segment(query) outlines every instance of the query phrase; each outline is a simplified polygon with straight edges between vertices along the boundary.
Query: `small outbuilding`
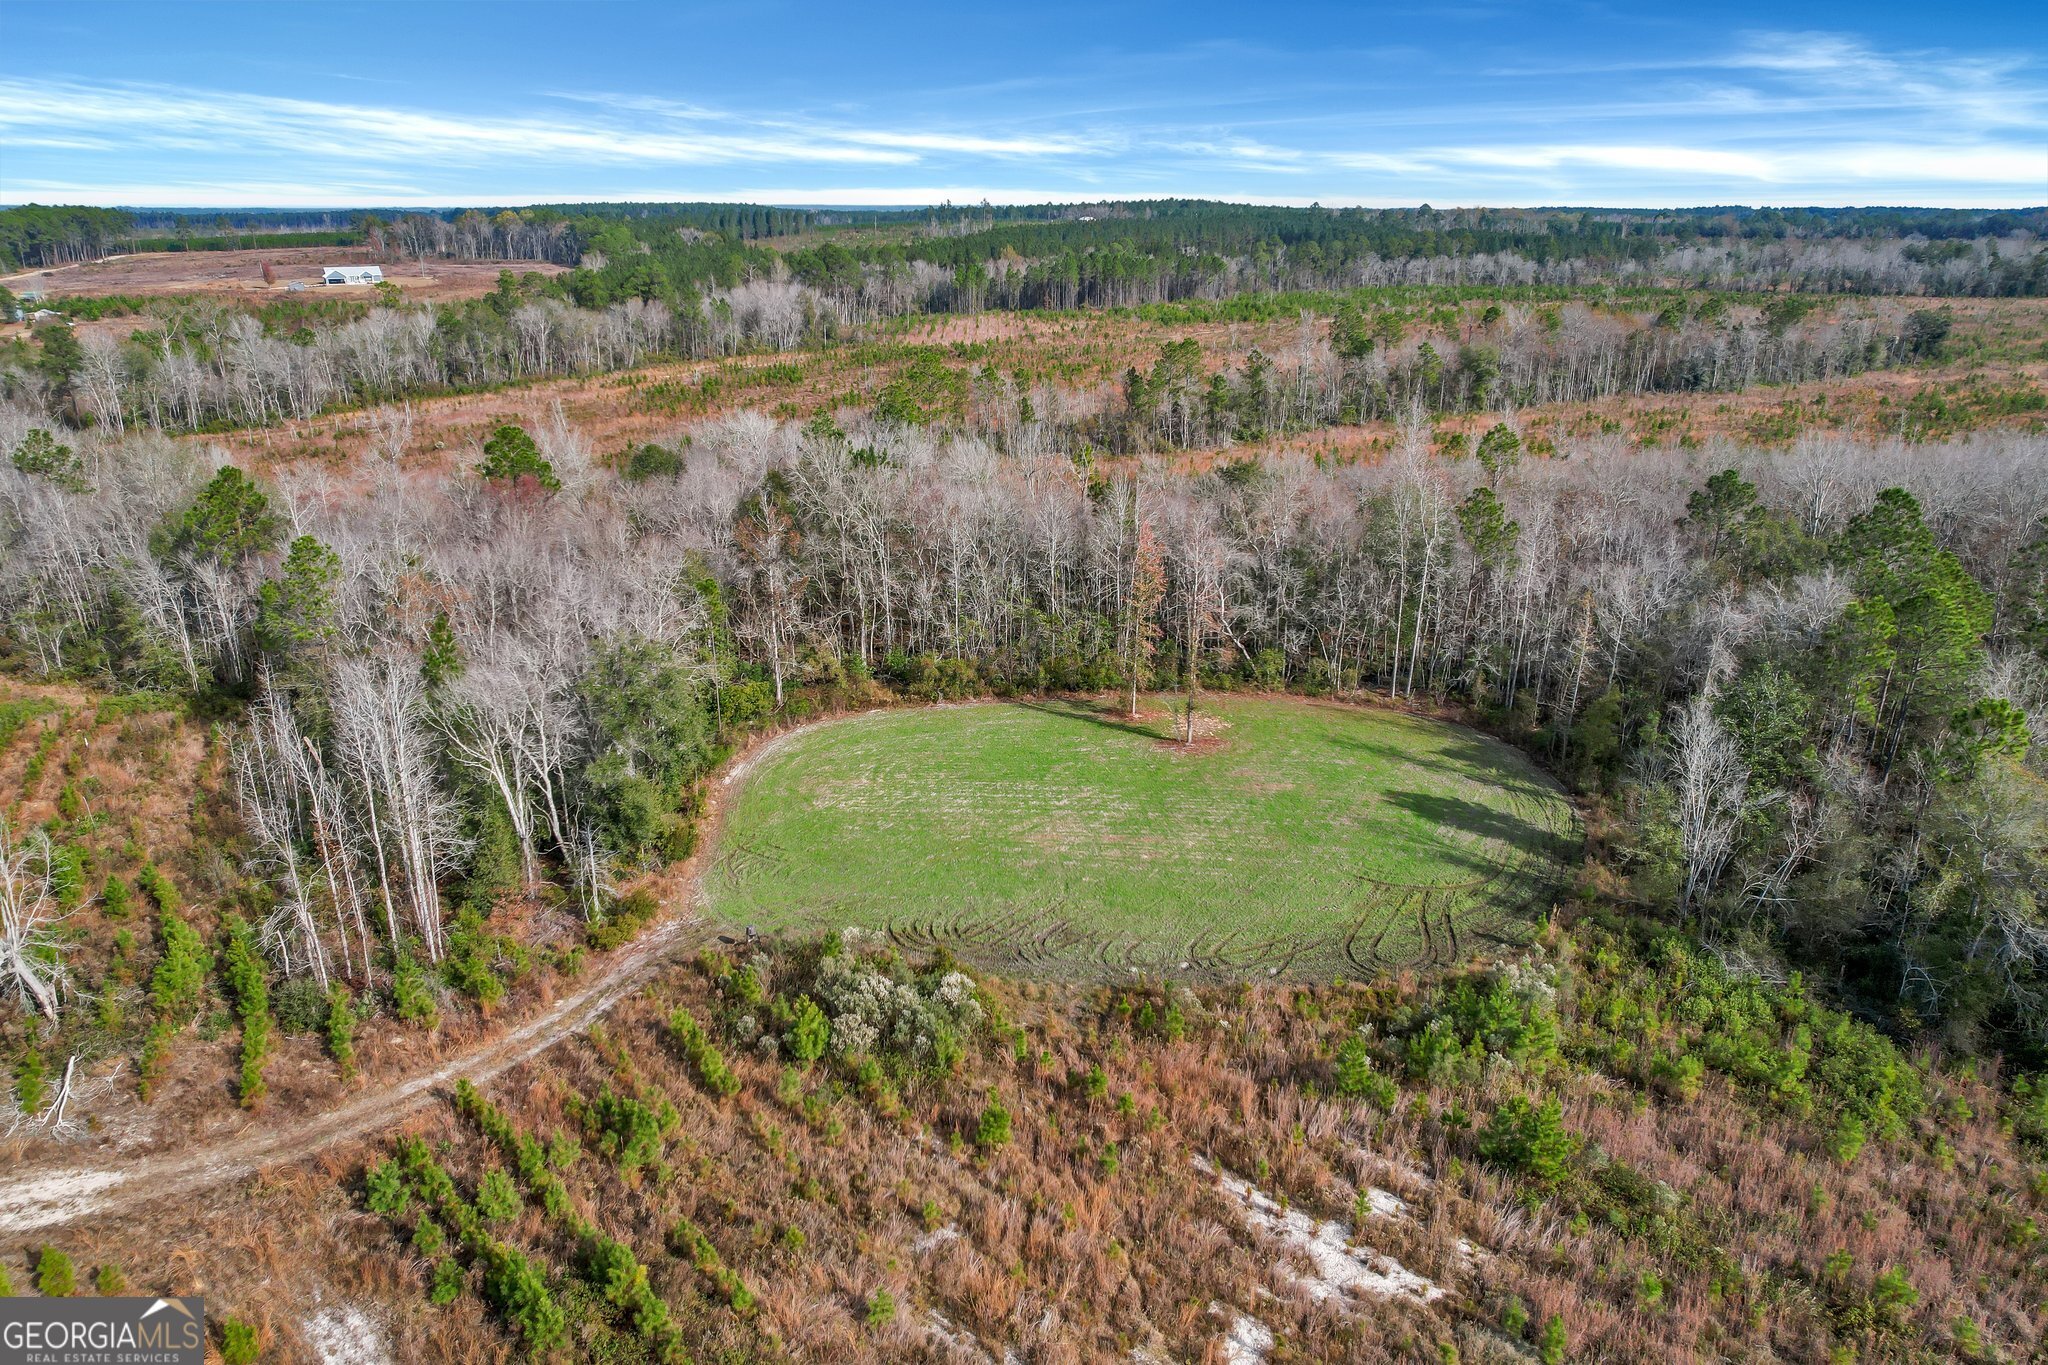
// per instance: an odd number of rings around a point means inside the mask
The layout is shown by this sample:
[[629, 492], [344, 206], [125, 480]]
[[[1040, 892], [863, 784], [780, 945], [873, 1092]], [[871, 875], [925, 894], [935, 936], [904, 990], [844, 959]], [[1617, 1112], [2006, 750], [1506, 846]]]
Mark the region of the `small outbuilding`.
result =
[[322, 282], [326, 285], [359, 285], [380, 283], [384, 279], [381, 267], [373, 265], [361, 266], [328, 266], [322, 270]]

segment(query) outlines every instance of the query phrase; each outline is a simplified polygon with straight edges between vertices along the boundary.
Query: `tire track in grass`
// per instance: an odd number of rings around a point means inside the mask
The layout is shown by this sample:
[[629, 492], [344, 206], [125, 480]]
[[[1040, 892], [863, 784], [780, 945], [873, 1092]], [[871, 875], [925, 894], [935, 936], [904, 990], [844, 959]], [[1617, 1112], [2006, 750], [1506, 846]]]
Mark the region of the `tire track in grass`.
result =
[[[719, 865], [711, 903], [730, 897], [726, 918], [782, 926], [876, 926], [905, 952], [947, 951], [992, 970], [1108, 980], [1150, 970], [1209, 978], [1343, 971], [1365, 974], [1456, 959], [1517, 941], [1509, 923], [1552, 891], [1573, 814], [1554, 783], [1509, 749], [1471, 731], [1370, 708], [1315, 706], [1342, 719], [1301, 730], [1286, 701], [1250, 700], [1233, 733], [1246, 742], [1227, 767], [1177, 787], [1114, 739], [1054, 722], [1094, 719], [1041, 707], [961, 706], [851, 720], [785, 763], [756, 765], [750, 775], [770, 784], [748, 808], [771, 838], [786, 794], [809, 832], [824, 812], [841, 826], [826, 854], [793, 851], [780, 860], [759, 846]], [[1353, 858], [1422, 874], [1449, 873], [1437, 881], [1376, 880], [1335, 864]], [[961, 909], [919, 904], [944, 898], [953, 874], [974, 902]], [[851, 901], [817, 893], [837, 877], [861, 882], [863, 895]]]

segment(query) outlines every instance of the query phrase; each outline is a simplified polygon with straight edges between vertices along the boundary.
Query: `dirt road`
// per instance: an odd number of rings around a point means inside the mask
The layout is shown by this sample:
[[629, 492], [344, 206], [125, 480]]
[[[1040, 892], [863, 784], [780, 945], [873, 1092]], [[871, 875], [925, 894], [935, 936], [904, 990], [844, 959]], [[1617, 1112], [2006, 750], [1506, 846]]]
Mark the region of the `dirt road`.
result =
[[51, 1166], [0, 1177], [0, 1237], [125, 1213], [157, 1201], [208, 1189], [258, 1170], [303, 1160], [325, 1147], [388, 1128], [459, 1079], [484, 1082], [580, 1032], [670, 964], [710, 942], [716, 931], [700, 912], [700, 875], [722, 825], [726, 795], [756, 760], [817, 720], [755, 736], [707, 786], [697, 855], [672, 870], [660, 901], [676, 909], [638, 940], [592, 964], [590, 979], [535, 1017], [436, 1066], [285, 1127], [262, 1126], [183, 1153], [164, 1153], [66, 1166]]
[[529, 1021], [426, 1072], [362, 1096], [286, 1129], [258, 1127], [231, 1139], [181, 1154], [158, 1154], [101, 1164], [44, 1169], [0, 1180], [0, 1236], [65, 1225], [126, 1212], [144, 1204], [208, 1189], [266, 1167], [301, 1160], [329, 1145], [387, 1128], [460, 1078], [485, 1081], [573, 1035], [653, 977], [664, 965], [706, 941], [712, 933], [702, 920], [688, 913], [660, 923], [643, 938], [609, 957], [592, 980]]

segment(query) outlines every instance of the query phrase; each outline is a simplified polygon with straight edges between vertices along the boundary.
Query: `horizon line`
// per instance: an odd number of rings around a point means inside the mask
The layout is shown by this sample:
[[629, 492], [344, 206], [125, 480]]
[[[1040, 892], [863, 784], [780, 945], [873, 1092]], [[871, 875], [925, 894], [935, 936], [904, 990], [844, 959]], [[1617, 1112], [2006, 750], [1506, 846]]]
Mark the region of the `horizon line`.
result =
[[1966, 203], [1931, 201], [1838, 201], [1785, 199], [1683, 203], [1562, 203], [1468, 202], [1451, 204], [1344, 196], [1329, 198], [1146, 192], [1126, 195], [1077, 195], [1061, 192], [1007, 194], [1000, 200], [979, 189], [958, 192], [974, 196], [856, 201], [739, 194], [688, 195], [639, 193], [592, 197], [459, 197], [400, 201], [204, 202], [181, 203], [59, 198], [0, 199], [0, 211], [27, 208], [95, 208], [126, 212], [190, 215], [211, 212], [395, 213], [493, 209], [510, 211], [620, 204], [667, 205], [877, 213], [945, 209], [1076, 207], [1179, 202], [1221, 204], [1251, 208], [1459, 212], [1477, 211], [1683, 213], [1789, 211], [1943, 211], [1982, 214], [2048, 212], [2048, 203]]

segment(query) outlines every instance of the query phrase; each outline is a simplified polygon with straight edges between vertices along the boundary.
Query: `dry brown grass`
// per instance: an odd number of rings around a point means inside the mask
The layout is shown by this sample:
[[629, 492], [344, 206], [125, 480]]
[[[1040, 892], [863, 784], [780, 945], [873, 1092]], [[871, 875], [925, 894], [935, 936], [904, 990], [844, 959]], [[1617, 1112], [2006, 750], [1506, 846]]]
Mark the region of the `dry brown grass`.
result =
[[[954, 1075], [910, 1080], [893, 1101], [813, 1071], [802, 1089], [827, 1096], [811, 1109], [782, 1098], [780, 1068], [728, 1044], [743, 1090], [727, 1101], [704, 1094], [662, 1022], [678, 1003], [712, 1026], [726, 1009], [700, 970], [675, 966], [616, 1009], [601, 1030], [563, 1042], [488, 1088], [524, 1132], [573, 1130], [572, 1099], [643, 1085], [674, 1103], [682, 1119], [659, 1167], [625, 1178], [592, 1151], [566, 1176], [577, 1212], [633, 1247], [702, 1359], [947, 1360], [973, 1358], [949, 1339], [1038, 1360], [1101, 1361], [1142, 1348], [1175, 1360], [1217, 1360], [1230, 1315], [1250, 1313], [1280, 1338], [1274, 1361], [1428, 1361], [1448, 1341], [1469, 1361], [1518, 1358], [1500, 1333], [1506, 1303], [1518, 1299], [1533, 1322], [1561, 1316], [1576, 1360], [1824, 1360], [1839, 1347], [1867, 1360], [1953, 1358], [1952, 1323], [1967, 1318], [2014, 1361], [2039, 1356], [2048, 1265], [2014, 1231], [2044, 1211], [2040, 1161], [1999, 1126], [1996, 1081], [1927, 1068], [1931, 1114], [1847, 1167], [1825, 1153], [1821, 1127], [1770, 1109], [1713, 1074], [1689, 1103], [1577, 1066], [1531, 1076], [1497, 1065], [1469, 1085], [1406, 1085], [1391, 1112], [1328, 1097], [1328, 1056], [1352, 1023], [1396, 1020], [1425, 1000], [1434, 982], [1412, 972], [1362, 985], [1212, 989], [1187, 1005], [1193, 1027], [1177, 1042], [1132, 1033], [1104, 990], [992, 981], [989, 995], [1020, 1036], [987, 1039]], [[506, 1360], [517, 1349], [473, 1291], [443, 1309], [426, 1302], [427, 1267], [386, 1221], [363, 1212], [358, 1181], [382, 1146], [342, 1140], [305, 1160], [187, 1199], [0, 1242], [17, 1287], [45, 1241], [90, 1267], [118, 1262], [137, 1291], [205, 1292], [211, 1309], [259, 1324], [269, 1360], [308, 1360], [307, 1316], [342, 1303], [367, 1313], [399, 1360]], [[62, 708], [19, 734], [0, 759], [21, 815], [48, 818], [66, 772], [151, 828], [184, 828], [213, 759], [197, 726], [148, 714], [103, 723], [87, 694], [40, 688]], [[1589, 1223], [1478, 1160], [1472, 1128], [1511, 1093], [1555, 1091], [1572, 1133], [1674, 1193], [1683, 1235], [1672, 1242]], [[1315, 1217], [1350, 1221], [1354, 1195], [1371, 1184], [1409, 1201], [1410, 1217], [1370, 1219], [1359, 1231], [1376, 1251], [1451, 1291], [1437, 1303], [1312, 1298], [1300, 1254], [1255, 1233], [1194, 1157], [1236, 1173]], [[158, 1105], [111, 1104], [102, 1135], [165, 1151], [221, 1140], [252, 1122], [232, 1105], [234, 1040], [181, 1043]], [[544, 1003], [563, 983], [541, 972], [492, 1020], [458, 1010], [432, 1035], [375, 1020], [357, 1038], [368, 1087], [453, 1054]], [[344, 1095], [331, 1065], [305, 1040], [288, 1040], [272, 1066], [269, 1124], [331, 1109]], [[1906, 1268], [1921, 1298], [1893, 1334], [1844, 1333], [1833, 1316], [1890, 1265]], [[413, 1122], [466, 1192], [503, 1158], [443, 1104]], [[686, 1216], [761, 1299], [758, 1316], [736, 1316], [668, 1240]], [[554, 1268], [560, 1298], [580, 1295], [578, 1247], [532, 1207], [501, 1234]], [[1013, 1113], [1014, 1141], [993, 1154], [972, 1149], [981, 1110], [995, 1096]], [[1744, 1284], [1723, 1293], [1689, 1247], [1717, 1247], [1742, 1268]], [[583, 1311], [574, 1355], [612, 1347], [611, 1319], [601, 1307]], [[867, 1304], [885, 1288], [900, 1307], [891, 1324], [867, 1326]], [[56, 736], [35, 784], [22, 771], [43, 733]], [[179, 871], [199, 918], [210, 913], [202, 878]], [[1667, 1285], [1662, 1303], [1649, 1306], [1637, 1289], [1648, 1272]], [[1096, 1066], [1104, 1077], [1098, 1097], [1071, 1082]], [[1560, 932], [1547, 945], [1570, 969], [1571, 941]], [[188, 806], [149, 807], [168, 784]], [[1837, 1252], [1853, 1258], [1838, 1284], [1826, 1267]], [[0, 1147], [8, 1164], [49, 1155]], [[1120, 1154], [1114, 1175], [1100, 1161], [1110, 1141]]]
[[[650, 441], [675, 442], [698, 422], [754, 408], [788, 420], [869, 409], [902, 364], [838, 346], [783, 354], [655, 364], [613, 374], [535, 381], [490, 392], [415, 400], [411, 458], [430, 464], [460, 464], [503, 421], [545, 426], [558, 410], [603, 453]], [[1755, 388], [1739, 393], [1661, 394], [1529, 407], [1513, 414], [1526, 439], [1565, 444], [1600, 438], [1625, 447], [1725, 439], [1772, 440], [1783, 427], [1866, 440], [1899, 433], [1901, 412], [1917, 393], [1975, 378], [1994, 385], [2048, 385], [2041, 339], [2048, 336], [2048, 300], [1945, 300], [1956, 317], [1956, 346], [1992, 345], [2003, 359], [1871, 372], [1848, 379]], [[1149, 367], [1167, 342], [1191, 338], [1200, 344], [1205, 372], [1241, 366], [1254, 347], [1286, 365], [1301, 336], [1298, 322], [1163, 324], [1112, 314], [1032, 315], [985, 313], [909, 319], [883, 329], [886, 341], [959, 349], [948, 363], [975, 373], [985, 368], [1052, 390], [1068, 413], [1085, 413], [1118, 403], [1126, 369]], [[376, 433], [364, 412], [346, 412], [304, 422], [190, 439], [221, 445], [254, 463], [344, 462], [370, 446]], [[1229, 459], [1293, 452], [1340, 463], [1382, 459], [1400, 437], [1395, 423], [1377, 422], [1323, 427], [1262, 440], [1175, 452], [1166, 457], [1174, 466], [1200, 470]], [[1434, 425], [1436, 436], [1477, 435], [1507, 414], [1489, 412], [1446, 416]], [[659, 387], [696, 388], [712, 375], [724, 376], [724, 392], [680, 406], [653, 398]], [[801, 379], [762, 386], [733, 382], [734, 374], [797, 366]], [[1876, 300], [1871, 306], [1899, 311], [1925, 300]], [[2035, 414], [1996, 419], [2003, 426], [2039, 422]]]
[[[26, 271], [0, 279], [0, 284], [14, 291], [39, 290], [47, 297], [62, 295], [80, 296], [197, 294], [256, 300], [285, 295], [293, 282], [307, 285], [307, 293], [321, 297], [374, 298], [372, 286], [325, 286], [318, 283], [321, 269], [329, 265], [380, 264], [386, 277], [410, 298], [450, 299], [482, 296], [495, 288], [499, 270], [560, 274], [566, 267], [543, 262], [486, 260], [406, 261], [381, 258], [360, 246], [176, 252], [135, 253], [77, 265]], [[275, 266], [276, 284], [266, 284], [261, 270], [265, 262]]]
[[[1984, 1208], [2033, 1165], [1996, 1126], [1996, 1093], [1981, 1081], [1940, 1080], [1979, 1117], [1943, 1129], [1955, 1157], [1937, 1157], [1929, 1125], [1845, 1168], [1820, 1152], [1811, 1126], [1769, 1114], [1713, 1077], [1693, 1103], [1657, 1099], [1600, 1074], [1568, 1069], [1545, 1081], [1498, 1070], [1473, 1086], [1407, 1089], [1392, 1112], [1316, 1096], [1309, 1087], [1354, 1010], [1379, 1018], [1421, 997], [1426, 979], [1318, 989], [1256, 987], [1203, 994], [1186, 1039], [1137, 1038], [1105, 1007], [1109, 993], [994, 982], [991, 997], [1023, 1030], [1023, 1061], [1007, 1041], [978, 1048], [958, 1074], [910, 1083], [894, 1107], [849, 1089], [806, 1113], [778, 1098], [780, 1069], [728, 1045], [743, 1091], [718, 1101], [697, 1085], [662, 1023], [677, 1002], [710, 1022], [722, 1004], [698, 970], [679, 967], [615, 1013], [601, 1032], [565, 1042], [489, 1090], [523, 1132], [575, 1130], [571, 1097], [639, 1087], [673, 1101], [682, 1119], [658, 1166], [624, 1178], [591, 1148], [565, 1176], [576, 1212], [634, 1248], [701, 1359], [949, 1360], [970, 1358], [947, 1338], [1034, 1360], [1106, 1361], [1142, 1348], [1176, 1360], [1216, 1360], [1230, 1314], [1251, 1313], [1281, 1339], [1274, 1361], [1429, 1361], [1449, 1341], [1469, 1360], [1515, 1358], [1499, 1327], [1507, 1300], [1518, 1298], [1533, 1321], [1562, 1316], [1576, 1360], [1823, 1359], [1839, 1344], [1865, 1359], [1933, 1358], [1947, 1353], [1951, 1320], [1967, 1316], [2018, 1360], [2040, 1346], [2041, 1263], [2015, 1252]], [[515, 1348], [472, 1292], [447, 1309], [426, 1303], [427, 1266], [386, 1221], [361, 1212], [356, 1180], [376, 1151], [346, 1146], [207, 1204], [62, 1237], [81, 1260], [117, 1255], [138, 1282], [204, 1286], [223, 1311], [264, 1314], [277, 1359], [303, 1358], [299, 1326], [314, 1295], [359, 1306], [385, 1328], [398, 1359], [502, 1360]], [[1441, 1121], [1456, 1106], [1482, 1118], [1502, 1097], [1533, 1084], [1560, 1091], [1573, 1132], [1677, 1192], [1686, 1226], [1741, 1264], [1749, 1284], [1729, 1296], [1653, 1238], [1584, 1226], [1475, 1158], [1472, 1133]], [[1452, 1291], [1440, 1302], [1311, 1297], [1300, 1255], [1256, 1234], [1193, 1159], [1199, 1155], [1314, 1216], [1348, 1221], [1355, 1192], [1370, 1183], [1410, 1202], [1409, 1216], [1371, 1218], [1358, 1230], [1374, 1249]], [[1829, 1327], [1824, 1262], [1838, 1250], [1855, 1257], [1844, 1292], [1863, 1292], [1883, 1266], [1906, 1266], [1922, 1298], [1898, 1334], [1843, 1339]], [[677, 1218], [694, 1221], [761, 1300], [754, 1317], [735, 1315], [667, 1240]], [[441, 1107], [413, 1123], [465, 1191], [503, 1158], [467, 1123]], [[557, 1298], [576, 1302], [580, 1259], [570, 1235], [532, 1206], [499, 1234], [555, 1268]], [[991, 1155], [971, 1147], [980, 1111], [993, 1095], [1013, 1112], [1014, 1141]], [[599, 1304], [582, 1311], [570, 1357], [622, 1348]], [[871, 1328], [863, 1319], [878, 1288], [900, 1306], [894, 1322]], [[1662, 1304], [1644, 1305], [1636, 1288], [1647, 1270], [1667, 1284]], [[1106, 1091], [1092, 1098], [1068, 1079], [1098, 1065]], [[1106, 1175], [1099, 1153], [1116, 1141], [1121, 1168]]]

